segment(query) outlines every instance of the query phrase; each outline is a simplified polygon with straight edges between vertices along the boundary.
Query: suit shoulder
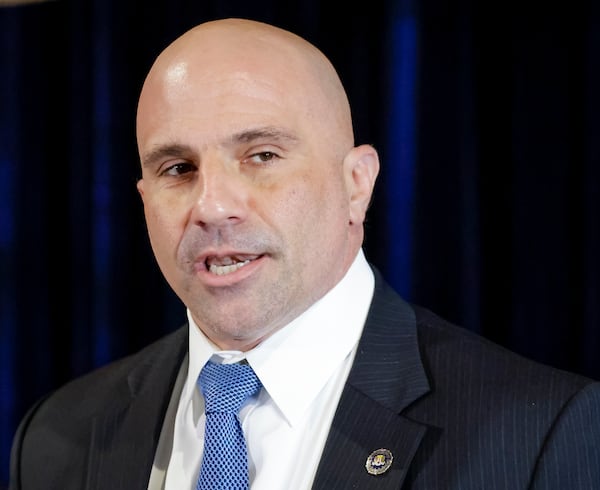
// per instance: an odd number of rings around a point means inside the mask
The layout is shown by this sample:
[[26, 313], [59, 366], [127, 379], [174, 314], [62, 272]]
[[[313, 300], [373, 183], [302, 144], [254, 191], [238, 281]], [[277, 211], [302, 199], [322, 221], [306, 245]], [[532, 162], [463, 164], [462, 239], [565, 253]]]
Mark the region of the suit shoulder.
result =
[[71, 380], [45, 396], [34, 405], [35, 418], [59, 416], [67, 410], [74, 416], [86, 418], [104, 409], [105, 405], [118, 403], [118, 401], [128, 397], [132, 389], [130, 375], [134, 372], [148, 372], [162, 365], [164, 370], [178, 368], [179, 364], [185, 353], [187, 326], [184, 326], [150, 344], [139, 351], [96, 368], [89, 372]]
[[462, 376], [465, 382], [474, 383], [497, 390], [503, 389], [513, 392], [527, 392], [529, 396], [538, 395], [544, 397], [553, 395], [561, 399], [568, 398], [588, 385], [595, 383], [593, 379], [547, 365], [528, 358], [463, 327], [451, 323], [425, 308], [413, 305], [416, 318], [420, 350], [425, 365], [435, 379], [449, 380], [449, 376]]

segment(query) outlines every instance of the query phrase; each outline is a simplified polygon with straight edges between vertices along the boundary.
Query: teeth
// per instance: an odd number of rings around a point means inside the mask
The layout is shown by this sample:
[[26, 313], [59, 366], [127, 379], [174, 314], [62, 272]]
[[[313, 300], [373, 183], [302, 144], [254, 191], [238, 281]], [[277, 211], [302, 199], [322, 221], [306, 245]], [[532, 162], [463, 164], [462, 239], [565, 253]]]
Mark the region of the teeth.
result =
[[[246, 260], [240, 262], [232, 263], [225, 265], [221, 265], [211, 264], [209, 267], [210, 272], [217, 275], [223, 275], [231, 273], [239, 269], [244, 266], [250, 262], [250, 260]], [[233, 262], [233, 259], [226, 259], [225, 262]]]

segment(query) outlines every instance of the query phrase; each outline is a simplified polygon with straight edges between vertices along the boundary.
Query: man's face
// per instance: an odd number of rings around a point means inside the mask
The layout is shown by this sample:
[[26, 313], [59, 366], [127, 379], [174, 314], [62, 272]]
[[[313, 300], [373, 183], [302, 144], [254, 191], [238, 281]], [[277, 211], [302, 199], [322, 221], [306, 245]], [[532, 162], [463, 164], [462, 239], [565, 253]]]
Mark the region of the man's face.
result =
[[296, 92], [298, 81], [293, 74], [279, 73], [275, 66], [273, 73], [251, 76], [243, 70], [232, 71], [230, 66], [217, 66], [210, 70], [196, 72], [187, 64], [173, 62], [160, 78], [144, 88], [138, 112], [138, 142], [142, 166], [142, 178], [138, 185], [143, 201], [149, 235], [158, 264], [170, 285], [190, 310], [194, 319], [207, 336], [221, 348], [247, 350], [297, 316], [338, 282], [355, 256], [361, 239], [350, 226], [349, 196], [343, 152], [319, 124], [315, 109]]

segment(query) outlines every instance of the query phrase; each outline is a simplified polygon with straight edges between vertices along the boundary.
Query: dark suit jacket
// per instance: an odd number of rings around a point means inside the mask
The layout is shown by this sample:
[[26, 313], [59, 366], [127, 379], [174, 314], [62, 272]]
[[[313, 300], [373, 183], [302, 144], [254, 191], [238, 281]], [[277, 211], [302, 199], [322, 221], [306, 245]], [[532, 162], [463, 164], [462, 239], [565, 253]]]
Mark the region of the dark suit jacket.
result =
[[[427, 310], [407, 304], [391, 290], [376, 271], [376, 291], [354, 363], [340, 401], [315, 480], [313, 489], [404, 489], [443, 490], [528, 489], [587, 490], [600, 489], [600, 383], [531, 362], [461, 328], [449, 324]], [[137, 353], [65, 385], [30, 410], [15, 435], [11, 463], [11, 490], [146, 490], [163, 419], [177, 372], [187, 350], [187, 326]], [[368, 474], [364, 466], [369, 453], [380, 448], [390, 449], [394, 457], [390, 470], [378, 476]]]

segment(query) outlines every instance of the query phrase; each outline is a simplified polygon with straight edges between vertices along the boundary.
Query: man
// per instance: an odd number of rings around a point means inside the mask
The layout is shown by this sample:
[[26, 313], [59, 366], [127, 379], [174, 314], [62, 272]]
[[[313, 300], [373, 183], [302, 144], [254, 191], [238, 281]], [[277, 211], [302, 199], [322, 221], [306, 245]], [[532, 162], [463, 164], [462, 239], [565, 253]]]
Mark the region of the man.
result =
[[[252, 489], [600, 489], [600, 383], [531, 362], [401, 300], [362, 253], [363, 223], [379, 168], [378, 153], [369, 145], [355, 146], [348, 100], [335, 70], [319, 50], [293, 34], [265, 24], [238, 18], [205, 23], [185, 33], [162, 52], [149, 72], [139, 99], [137, 135], [142, 171], [139, 186], [151, 244], [161, 271], [187, 308], [189, 324], [138, 353], [73, 381], [41, 401], [24, 419], [14, 440], [11, 468], [11, 490], [58, 489], [193, 489], [204, 466], [205, 402], [197, 381], [207, 363], [249, 365], [258, 377], [260, 389], [242, 407], [238, 415], [247, 449], [247, 476]], [[213, 474], [214, 488], [219, 488], [219, 471]], [[229, 452], [217, 455], [227, 464]]]

